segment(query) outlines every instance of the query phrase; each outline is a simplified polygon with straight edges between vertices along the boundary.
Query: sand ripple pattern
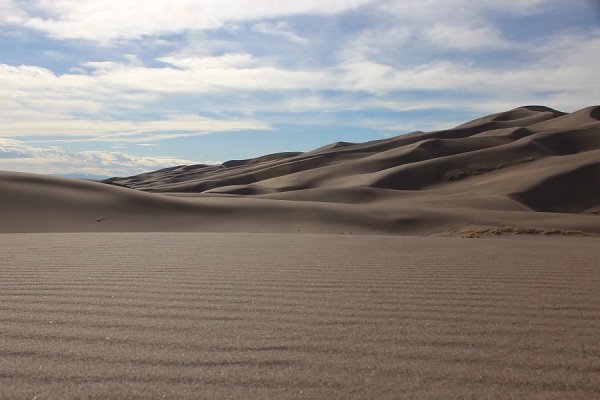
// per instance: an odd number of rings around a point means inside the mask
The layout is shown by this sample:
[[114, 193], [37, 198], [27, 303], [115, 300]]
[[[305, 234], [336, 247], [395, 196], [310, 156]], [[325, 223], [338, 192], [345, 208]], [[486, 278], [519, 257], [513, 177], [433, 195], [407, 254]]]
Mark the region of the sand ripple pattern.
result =
[[367, 399], [487, 398], [600, 399], [600, 251], [597, 239], [582, 238], [481, 240], [388, 236], [160, 233], [93, 233], [85, 234], [0, 234], [0, 398], [312, 398]]

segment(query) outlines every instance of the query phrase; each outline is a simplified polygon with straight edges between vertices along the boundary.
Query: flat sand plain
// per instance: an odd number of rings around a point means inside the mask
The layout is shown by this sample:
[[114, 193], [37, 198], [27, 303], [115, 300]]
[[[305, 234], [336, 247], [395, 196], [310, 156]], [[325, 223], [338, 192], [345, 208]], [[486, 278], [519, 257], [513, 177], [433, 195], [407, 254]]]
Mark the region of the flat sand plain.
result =
[[270, 399], [305, 398], [358, 399], [438, 398], [451, 399], [517, 398], [540, 399], [600, 399], [600, 247], [598, 238], [514, 236], [502, 239], [471, 239], [374, 235], [201, 233], [11, 233], [0, 235], [0, 398], [194, 398]]

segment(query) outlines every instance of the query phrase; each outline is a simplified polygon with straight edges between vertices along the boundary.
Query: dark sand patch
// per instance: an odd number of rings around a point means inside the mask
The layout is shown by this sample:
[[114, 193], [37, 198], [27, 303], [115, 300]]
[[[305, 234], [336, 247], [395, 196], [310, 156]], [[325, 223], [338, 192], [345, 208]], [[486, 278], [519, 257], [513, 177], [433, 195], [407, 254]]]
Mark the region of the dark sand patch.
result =
[[459, 236], [466, 238], [477, 238], [495, 235], [495, 236], [502, 235], [547, 235], [575, 236], [588, 237], [600, 237], [600, 234], [596, 234], [579, 231], [568, 230], [553, 228], [542, 229], [513, 226], [490, 227], [480, 226], [472, 226], [470, 227], [459, 230]]

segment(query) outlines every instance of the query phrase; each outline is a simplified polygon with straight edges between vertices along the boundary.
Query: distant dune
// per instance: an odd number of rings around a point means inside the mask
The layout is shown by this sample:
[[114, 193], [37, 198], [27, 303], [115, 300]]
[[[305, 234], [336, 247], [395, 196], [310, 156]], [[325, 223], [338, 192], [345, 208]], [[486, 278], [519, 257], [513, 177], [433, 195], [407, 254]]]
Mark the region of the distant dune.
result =
[[232, 160], [216, 166], [198, 165], [174, 167], [130, 177], [114, 178], [96, 182], [10, 172], [0, 172], [1, 232], [98, 232], [109, 231], [280, 232], [342, 233], [419, 235], [471, 235], [514, 232], [539, 233], [600, 234], [600, 105], [567, 114], [542, 106], [526, 106], [474, 120], [452, 129], [426, 133], [420, 132], [359, 144], [339, 142], [305, 153], [279, 153], [248, 160]]

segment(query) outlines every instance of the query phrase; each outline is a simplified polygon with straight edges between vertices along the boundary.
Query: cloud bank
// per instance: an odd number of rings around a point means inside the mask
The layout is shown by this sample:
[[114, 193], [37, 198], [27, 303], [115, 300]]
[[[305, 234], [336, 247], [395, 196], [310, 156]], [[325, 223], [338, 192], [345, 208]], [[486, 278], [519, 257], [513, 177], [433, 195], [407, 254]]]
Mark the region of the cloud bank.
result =
[[[249, 132], [241, 146], [252, 148], [252, 132], [276, 132], [283, 126], [319, 126], [360, 128], [374, 137], [420, 129], [447, 127], [467, 118], [529, 104], [545, 104], [568, 112], [597, 102], [600, 83], [595, 77], [600, 57], [600, 20], [591, 1], [524, 0], [520, 2], [415, 0], [254, 1], [228, 0], [142, 2], [133, 0], [43, 0], [27, 1], [0, 0], [0, 37], [7, 49], [0, 61], [0, 129], [2, 137], [20, 141], [21, 145], [50, 146], [80, 142], [79, 153], [97, 150], [95, 143], [117, 143], [122, 146], [144, 143], [173, 143], [181, 139], [228, 132]], [[172, 159], [186, 159], [174, 144], [170, 146]], [[2, 157], [0, 168], [10, 168], [8, 158]], [[302, 133], [289, 139], [302, 141]], [[438, 115], [447, 115], [445, 123]]]
[[[177, 165], [189, 165], [197, 162], [177, 158], [137, 156], [120, 152], [84, 151], [79, 152], [69, 151], [56, 147], [38, 148], [17, 140], [0, 139], [0, 158], [7, 169], [24, 170], [31, 172], [45, 174], [51, 171], [55, 173], [70, 173], [74, 171], [85, 174], [107, 176], [129, 176], [145, 172]], [[204, 164], [216, 164], [212, 161], [205, 161]]]

